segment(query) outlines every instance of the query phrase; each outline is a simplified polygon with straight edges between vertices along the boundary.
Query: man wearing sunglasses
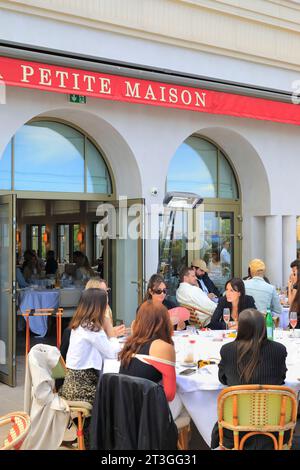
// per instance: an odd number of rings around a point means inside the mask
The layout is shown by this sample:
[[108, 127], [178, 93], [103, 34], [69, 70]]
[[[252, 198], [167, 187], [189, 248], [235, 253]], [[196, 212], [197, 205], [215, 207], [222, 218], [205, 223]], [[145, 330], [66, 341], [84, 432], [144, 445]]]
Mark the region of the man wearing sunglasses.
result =
[[221, 295], [218, 289], [208, 275], [208, 269], [206, 264], [204, 260], [198, 259], [196, 259], [192, 261], [191, 267], [194, 269], [199, 287], [200, 287], [205, 294], [207, 294], [210, 299], [217, 299]]

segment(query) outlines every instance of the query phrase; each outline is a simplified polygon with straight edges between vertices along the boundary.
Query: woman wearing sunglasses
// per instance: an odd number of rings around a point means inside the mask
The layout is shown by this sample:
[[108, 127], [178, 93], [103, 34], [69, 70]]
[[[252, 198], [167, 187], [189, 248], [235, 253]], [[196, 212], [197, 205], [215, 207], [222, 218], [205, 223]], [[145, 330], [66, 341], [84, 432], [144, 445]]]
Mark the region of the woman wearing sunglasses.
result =
[[[167, 298], [167, 290], [165, 282], [163, 277], [159, 274], [153, 274], [149, 280], [147, 287], [146, 293], [144, 298], [144, 302], [151, 299], [154, 303], [158, 303], [164, 305], [169, 311], [179, 306], [175, 302]], [[175, 329], [180, 330], [185, 329], [185, 322], [181, 320], [177, 321], [171, 318], [171, 320]]]

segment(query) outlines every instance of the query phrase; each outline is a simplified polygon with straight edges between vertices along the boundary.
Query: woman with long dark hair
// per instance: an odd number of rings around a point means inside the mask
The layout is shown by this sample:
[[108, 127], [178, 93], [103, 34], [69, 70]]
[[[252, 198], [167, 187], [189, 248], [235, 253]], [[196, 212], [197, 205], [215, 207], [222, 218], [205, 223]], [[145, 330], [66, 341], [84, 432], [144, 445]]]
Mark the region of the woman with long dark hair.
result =
[[224, 308], [229, 308], [230, 312], [230, 321], [235, 322], [235, 327], [238, 321], [240, 312], [247, 308], [256, 308], [255, 303], [253, 297], [245, 294], [245, 286], [243, 280], [239, 278], [233, 278], [227, 282], [225, 286], [225, 296], [220, 298], [216, 309], [212, 317], [211, 322], [209, 326], [212, 329], [225, 329], [226, 325], [223, 319], [223, 312]]
[[300, 327], [300, 272], [298, 268], [297, 279], [297, 289], [294, 289], [295, 293], [293, 297], [293, 300], [290, 307], [290, 312], [297, 312], [297, 319], [298, 319], [296, 327], [298, 330]]
[[157, 383], [163, 380], [163, 385], [168, 401], [173, 400], [176, 390], [175, 359], [175, 351], [172, 336], [173, 328], [169, 316], [167, 308], [160, 303], [147, 300], [140, 307], [138, 311], [137, 317], [132, 327], [132, 335], [128, 337], [121, 352], [119, 354], [119, 358], [121, 362], [120, 373], [145, 378], [153, 381]]
[[116, 358], [119, 351], [120, 347], [116, 338], [109, 339], [105, 331], [106, 324], [109, 320], [105, 316], [107, 305], [107, 295], [105, 291], [97, 288], [90, 288], [83, 292], [76, 311], [70, 323], [71, 332], [69, 345], [66, 358], [66, 365], [67, 369], [66, 376], [60, 394], [68, 400], [78, 400], [88, 402], [92, 404], [94, 400], [99, 373], [101, 369], [104, 358]]
[[[285, 346], [275, 341], [268, 340], [266, 332], [265, 319], [263, 315], [258, 311], [254, 309], [246, 309], [240, 313], [239, 320], [237, 337], [233, 342], [223, 345], [220, 351], [221, 359], [219, 366], [219, 381], [225, 385], [230, 386], [248, 384], [258, 384], [279, 385], [283, 385], [286, 375], [286, 360], [287, 352]], [[267, 448], [271, 441], [264, 436], [254, 436], [248, 440], [247, 448]], [[211, 448], [218, 447], [218, 427], [216, 423], [213, 431]], [[225, 447], [229, 448], [233, 448], [233, 437], [232, 432], [227, 431], [224, 435], [226, 440]]]
[[[167, 298], [167, 287], [163, 277], [159, 274], [153, 274], [150, 278], [147, 287], [144, 299], [144, 302], [150, 300], [156, 303], [162, 304], [164, 306], [169, 310], [178, 307], [178, 304], [171, 300]], [[175, 330], [180, 330], [185, 329], [186, 325], [184, 321], [179, 318], [173, 318], [173, 316], [171, 320]]]

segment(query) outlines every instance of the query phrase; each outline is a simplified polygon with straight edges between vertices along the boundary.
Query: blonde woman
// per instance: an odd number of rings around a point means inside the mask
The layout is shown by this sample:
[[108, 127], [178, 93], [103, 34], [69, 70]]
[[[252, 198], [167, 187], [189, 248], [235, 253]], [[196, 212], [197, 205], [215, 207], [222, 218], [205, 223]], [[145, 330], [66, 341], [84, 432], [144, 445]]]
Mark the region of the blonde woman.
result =
[[[123, 336], [125, 333], [125, 325], [120, 325], [113, 327], [113, 321], [112, 312], [110, 307], [107, 303], [106, 313], [105, 311], [105, 316], [106, 322], [105, 320], [104, 328], [106, 332], [109, 337], [114, 337]], [[102, 289], [108, 294], [109, 289], [105, 280], [97, 277], [93, 277], [88, 281], [86, 285], [85, 290], [92, 288]]]

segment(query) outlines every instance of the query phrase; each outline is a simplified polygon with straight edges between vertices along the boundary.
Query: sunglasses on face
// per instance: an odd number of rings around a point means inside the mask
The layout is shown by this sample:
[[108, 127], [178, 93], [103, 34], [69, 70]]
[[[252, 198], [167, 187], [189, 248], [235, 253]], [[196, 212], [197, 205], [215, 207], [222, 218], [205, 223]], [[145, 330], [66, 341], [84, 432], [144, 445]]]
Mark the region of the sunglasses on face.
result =
[[167, 294], [167, 289], [165, 288], [163, 289], [159, 289], [153, 290], [153, 293], [159, 295], [161, 295], [163, 292], [163, 294]]

